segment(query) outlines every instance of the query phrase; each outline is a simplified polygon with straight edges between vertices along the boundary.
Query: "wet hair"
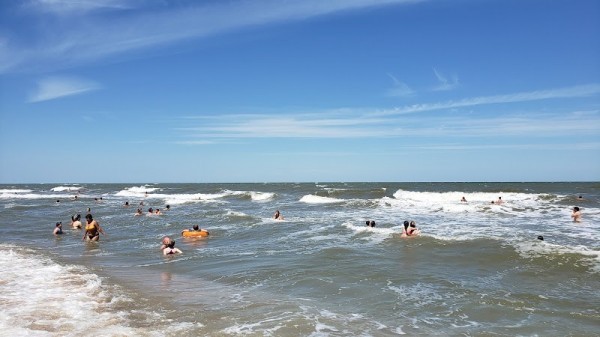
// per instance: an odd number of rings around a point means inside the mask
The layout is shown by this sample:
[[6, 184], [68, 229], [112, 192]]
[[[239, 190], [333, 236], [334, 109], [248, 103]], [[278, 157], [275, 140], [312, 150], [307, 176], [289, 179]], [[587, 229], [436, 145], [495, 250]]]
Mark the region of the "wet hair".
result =
[[58, 227], [62, 225], [62, 222], [57, 222], [56, 225], [56, 227]]
[[544, 240], [543, 236], [540, 235], [536, 238], [539, 240], [543, 241]]
[[149, 212], [153, 212], [153, 208], [149, 208], [148, 211]]
[[366, 222], [366, 226], [370, 226], [370, 222], [368, 219]]
[[573, 210], [576, 211], [580, 211], [579, 207], [574, 207]]
[[415, 221], [410, 221], [410, 227], [411, 227], [415, 228], [416, 226], [416, 225]]
[[376, 224], [375, 221], [371, 220], [370, 223], [370, 227], [375, 227]]
[[93, 219], [92, 215], [88, 213], [85, 218], [88, 220], [92, 220]]
[[197, 225], [193, 225], [193, 229], [195, 230], [199, 230], [199, 226]]
[[167, 245], [166, 244], [167, 248], [172, 248], [170, 249], [174, 248], [175, 244], [175, 240], [173, 240], [171, 239]]
[[409, 221], [404, 221], [403, 225], [404, 225], [405, 230], [407, 230], [409, 226]]

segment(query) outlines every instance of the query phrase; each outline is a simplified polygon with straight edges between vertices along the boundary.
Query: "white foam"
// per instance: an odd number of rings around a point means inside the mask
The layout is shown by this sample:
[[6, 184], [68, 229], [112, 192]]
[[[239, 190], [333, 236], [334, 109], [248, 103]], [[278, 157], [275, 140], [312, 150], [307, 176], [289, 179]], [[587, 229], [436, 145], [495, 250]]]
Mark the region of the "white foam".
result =
[[29, 189], [0, 189], [0, 194], [11, 194], [26, 193], [30, 193], [33, 191]]
[[38, 255], [30, 256], [32, 253], [16, 247], [5, 247], [0, 250], [0, 267], [3, 271], [2, 276], [2, 290], [0, 294], [0, 331], [8, 336], [44, 335], [135, 335], [140, 332], [127, 326], [126, 313], [111, 309], [117, 304], [132, 301], [128, 298], [118, 294], [102, 283], [99, 277], [75, 266], [62, 266]]
[[68, 192], [75, 191], [79, 191], [83, 188], [80, 186], [58, 186], [53, 188], [52, 187], [51, 191], [56, 192]]
[[298, 201], [310, 204], [329, 204], [345, 202], [346, 200], [335, 198], [325, 197], [314, 195], [305, 195]]

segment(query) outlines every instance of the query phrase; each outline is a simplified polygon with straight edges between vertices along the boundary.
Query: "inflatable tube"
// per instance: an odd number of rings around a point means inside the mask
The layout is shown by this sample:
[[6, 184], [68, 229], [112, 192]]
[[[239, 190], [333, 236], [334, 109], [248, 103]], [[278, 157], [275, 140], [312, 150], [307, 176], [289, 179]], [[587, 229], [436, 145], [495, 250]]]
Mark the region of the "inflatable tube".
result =
[[186, 229], [182, 231], [182, 236], [185, 237], [207, 237], [209, 234], [208, 230], [202, 229], [198, 231], [191, 231], [187, 229]]

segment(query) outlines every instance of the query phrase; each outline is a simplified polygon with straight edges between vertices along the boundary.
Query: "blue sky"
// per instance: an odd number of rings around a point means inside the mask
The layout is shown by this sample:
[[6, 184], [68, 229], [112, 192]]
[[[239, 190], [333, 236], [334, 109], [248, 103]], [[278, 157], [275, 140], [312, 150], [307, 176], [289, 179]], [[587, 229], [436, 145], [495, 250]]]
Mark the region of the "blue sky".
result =
[[600, 181], [600, 2], [592, 0], [412, 0], [248, 1], [88, 0], [27, 0], [0, 2], [0, 183], [55, 182], [302, 182], [349, 181]]

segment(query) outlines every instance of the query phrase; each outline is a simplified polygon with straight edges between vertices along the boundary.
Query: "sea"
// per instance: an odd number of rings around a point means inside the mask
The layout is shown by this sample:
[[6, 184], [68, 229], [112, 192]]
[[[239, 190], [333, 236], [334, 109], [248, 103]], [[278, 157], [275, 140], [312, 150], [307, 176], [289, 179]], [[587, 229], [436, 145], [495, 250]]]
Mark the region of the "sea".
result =
[[[367, 183], [317, 182], [313, 183], [67, 184], [0, 184], [0, 336], [501, 336], [600, 336], [600, 182], [530, 183]], [[105, 231], [98, 242], [82, 242], [83, 230], [71, 228], [71, 216], [89, 212]], [[159, 248], [165, 235], [175, 240], [182, 254], [164, 256]], [[183, 238], [181, 232], [197, 224], [211, 233], [205, 238]], [[415, 221], [422, 234], [415, 237], [401, 237], [403, 221]], [[575, 224], [571, 217], [573, 207], [580, 207], [583, 221]], [[56, 222], [62, 222], [64, 235], [53, 235]], [[162, 215], [149, 215], [148, 208], [161, 209]], [[284, 216], [284, 220], [273, 220], [276, 209]], [[133, 215], [141, 207], [143, 216]], [[375, 228], [364, 225], [375, 220]]]

